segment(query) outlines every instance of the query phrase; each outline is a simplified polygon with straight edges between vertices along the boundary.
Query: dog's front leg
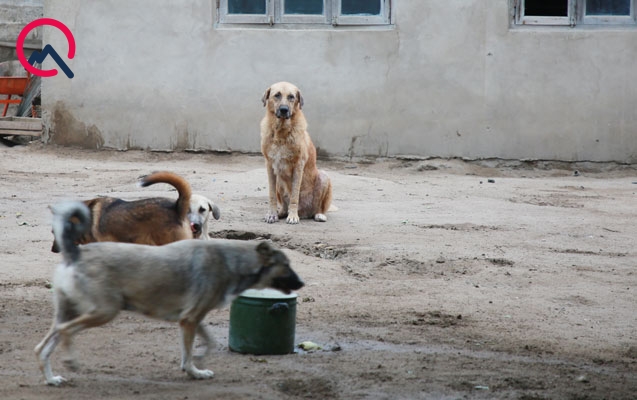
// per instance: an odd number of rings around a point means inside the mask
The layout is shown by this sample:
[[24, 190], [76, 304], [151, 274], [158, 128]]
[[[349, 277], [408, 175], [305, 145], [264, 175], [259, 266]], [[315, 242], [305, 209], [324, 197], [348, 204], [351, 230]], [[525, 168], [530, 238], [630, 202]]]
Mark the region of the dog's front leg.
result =
[[191, 377], [195, 379], [208, 379], [213, 377], [214, 375], [213, 371], [209, 370], [201, 370], [196, 368], [193, 363], [192, 350], [196, 331], [199, 324], [198, 322], [191, 321], [187, 319], [180, 320], [182, 353], [182, 357], [181, 368]]
[[291, 192], [290, 195], [290, 200], [287, 219], [287, 224], [299, 224], [299, 217], [298, 212], [300, 192], [302, 178], [304, 171], [305, 164], [305, 160], [299, 160], [293, 171]]
[[272, 223], [277, 222], [279, 218], [278, 215], [277, 202], [276, 189], [277, 179], [276, 175], [272, 166], [269, 162], [266, 162], [266, 168], [268, 176], [269, 192], [269, 211], [264, 220], [268, 223]]

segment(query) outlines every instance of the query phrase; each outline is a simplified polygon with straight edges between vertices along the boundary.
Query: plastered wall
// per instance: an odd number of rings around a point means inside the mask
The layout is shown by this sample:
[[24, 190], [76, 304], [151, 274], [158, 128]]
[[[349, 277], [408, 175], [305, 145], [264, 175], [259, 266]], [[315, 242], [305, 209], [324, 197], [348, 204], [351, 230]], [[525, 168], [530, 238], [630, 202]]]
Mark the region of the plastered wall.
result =
[[[43, 80], [43, 104], [49, 141], [86, 147], [105, 147], [121, 149], [259, 151], [259, 122], [263, 114], [261, 96], [270, 83], [286, 79], [300, 87], [305, 100], [304, 110], [314, 142], [322, 155], [353, 156], [375, 155], [380, 156], [406, 155], [475, 158], [540, 159], [637, 162], [637, 28], [511, 28], [507, 0], [395, 0], [393, 15], [394, 27], [378, 29], [244, 29], [217, 27], [213, 0], [45, 0], [45, 16], [62, 20], [73, 32], [77, 42], [76, 56], [69, 64], [76, 76], [70, 80], [62, 74]], [[62, 34], [46, 27], [43, 40], [66, 52], [66, 43]]]

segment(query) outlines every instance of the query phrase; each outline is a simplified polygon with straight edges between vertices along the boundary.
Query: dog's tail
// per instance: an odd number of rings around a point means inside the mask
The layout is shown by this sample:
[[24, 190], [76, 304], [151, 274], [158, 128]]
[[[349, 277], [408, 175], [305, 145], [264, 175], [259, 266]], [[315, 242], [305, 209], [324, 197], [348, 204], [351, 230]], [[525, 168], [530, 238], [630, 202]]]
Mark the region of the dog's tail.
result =
[[53, 214], [53, 221], [52, 226], [55, 239], [63, 256], [64, 261], [68, 264], [72, 263], [78, 260], [79, 256], [79, 249], [76, 241], [79, 239], [90, 229], [91, 223], [90, 211], [84, 203], [75, 201], [69, 201], [56, 204], [49, 207]]
[[189, 211], [192, 192], [190, 184], [182, 177], [174, 173], [165, 171], [156, 172], [141, 178], [138, 184], [142, 187], [146, 187], [158, 183], [166, 183], [175, 187], [179, 195], [176, 204], [177, 211], [179, 218], [183, 220], [186, 218]]

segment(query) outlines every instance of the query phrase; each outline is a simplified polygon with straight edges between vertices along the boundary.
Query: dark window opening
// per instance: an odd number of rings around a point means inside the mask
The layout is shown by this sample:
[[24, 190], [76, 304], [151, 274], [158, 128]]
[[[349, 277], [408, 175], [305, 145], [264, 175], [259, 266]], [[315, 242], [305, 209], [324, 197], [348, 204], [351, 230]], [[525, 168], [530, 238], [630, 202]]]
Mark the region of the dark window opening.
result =
[[319, 15], [323, 14], [323, 0], [285, 0], [285, 4], [284, 9], [285, 14], [294, 14]]
[[526, 0], [524, 4], [524, 15], [531, 16], [558, 17], [568, 17], [568, 0], [562, 0], [558, 1], [554, 0]]
[[379, 15], [381, 12], [381, 0], [341, 0], [341, 15]]
[[228, 13], [233, 14], [266, 14], [266, 0], [228, 0]]

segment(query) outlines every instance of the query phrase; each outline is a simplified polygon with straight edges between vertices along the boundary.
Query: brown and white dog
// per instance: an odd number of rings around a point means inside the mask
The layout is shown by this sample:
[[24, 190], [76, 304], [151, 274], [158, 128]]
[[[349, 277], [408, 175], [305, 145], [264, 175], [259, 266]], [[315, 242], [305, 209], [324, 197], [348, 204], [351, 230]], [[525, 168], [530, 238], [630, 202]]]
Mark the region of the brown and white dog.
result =
[[266, 113], [260, 124], [261, 132], [261, 149], [265, 159], [269, 185], [269, 211], [265, 218], [266, 222], [273, 223], [286, 216], [288, 224], [297, 224], [300, 218], [311, 218], [322, 223], [327, 220], [326, 213], [330, 207], [332, 196], [332, 186], [328, 175], [323, 171], [318, 170], [316, 164], [316, 149], [307, 131], [307, 123], [302, 111], [303, 98], [299, 89], [293, 84], [286, 82], [272, 84], [265, 92], [262, 99]]
[[196, 194], [192, 194], [190, 201], [190, 209], [188, 215], [188, 217], [193, 234], [194, 239], [210, 240], [209, 231], [209, 222], [211, 214], [215, 220], [219, 220], [220, 216], [220, 211], [218, 206], [211, 200], [201, 195]]
[[[128, 201], [111, 197], [99, 197], [82, 202], [90, 209], [91, 227], [82, 236], [77, 238], [77, 244], [85, 244], [95, 242], [120, 242], [153, 245], [162, 245], [180, 240], [198, 238], [202, 235], [202, 225], [204, 221], [197, 222], [198, 218], [193, 211], [192, 191], [190, 185], [183, 177], [171, 172], [162, 171], [148, 175], [140, 179], [139, 185], [145, 187], [159, 183], [165, 183], [174, 186], [180, 196], [175, 200], [159, 197]], [[52, 248], [52, 252], [59, 252], [59, 244], [54, 240]], [[219, 212], [218, 207], [215, 213], [218, 219]]]

